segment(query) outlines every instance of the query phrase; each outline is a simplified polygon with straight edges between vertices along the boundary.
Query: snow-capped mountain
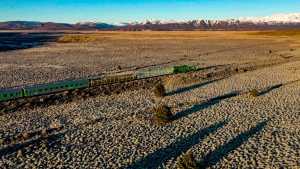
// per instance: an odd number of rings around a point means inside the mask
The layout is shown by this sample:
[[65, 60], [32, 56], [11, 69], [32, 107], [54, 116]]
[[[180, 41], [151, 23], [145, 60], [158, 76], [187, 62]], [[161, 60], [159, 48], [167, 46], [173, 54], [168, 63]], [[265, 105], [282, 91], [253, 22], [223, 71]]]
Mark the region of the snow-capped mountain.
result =
[[203, 23], [209, 24], [215, 24], [227, 22], [228, 24], [232, 24], [243, 23], [243, 22], [260, 24], [261, 23], [268, 23], [272, 24], [279, 23], [279, 24], [286, 23], [300, 23], [300, 13], [290, 13], [288, 14], [275, 14], [270, 16], [258, 17], [246, 17], [235, 19], [214, 20], [200, 19], [184, 21], [170, 20], [148, 20], [140, 22], [137, 22], [127, 23], [127, 25], [138, 25], [157, 24], [161, 24], [159, 25], [168, 24], [174, 24], [193, 23], [199, 25]]
[[148, 20], [141, 22], [136, 22], [116, 24], [111, 24], [99, 22], [80, 22], [76, 24], [55, 23], [49, 22], [45, 23], [41, 22], [28, 22], [24, 21], [12, 22], [0, 22], [0, 30], [28, 29], [47, 30], [123, 30], [128, 31], [151, 30], [256, 30], [279, 29], [300, 29], [300, 13], [291, 13], [289, 14], [275, 14], [270, 16], [260, 17], [251, 17], [235, 19], [218, 20], [214, 20], [200, 19], [183, 21], [175, 20]]
[[240, 18], [240, 21], [245, 21], [257, 23], [263, 22], [268, 23], [300, 23], [300, 13], [291, 13], [289, 14], [275, 14], [270, 16], [260, 17], [254, 17]]

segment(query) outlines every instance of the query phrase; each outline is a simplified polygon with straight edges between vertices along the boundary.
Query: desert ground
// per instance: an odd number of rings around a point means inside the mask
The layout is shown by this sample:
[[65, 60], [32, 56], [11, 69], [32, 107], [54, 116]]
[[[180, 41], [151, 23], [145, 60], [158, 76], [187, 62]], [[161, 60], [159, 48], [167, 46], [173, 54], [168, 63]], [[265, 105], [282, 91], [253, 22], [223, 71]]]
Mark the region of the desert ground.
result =
[[[273, 65], [216, 79], [188, 79], [179, 77], [164, 77], [163, 81], [168, 95], [159, 99], [155, 96], [152, 89], [142, 89], [104, 96], [100, 96], [79, 100], [64, 104], [12, 112], [0, 116], [0, 167], [5, 168], [104, 168], [148, 169], [164, 168], [169, 169], [178, 168], [180, 159], [187, 154], [192, 154], [200, 168], [287, 168], [296, 169], [300, 167], [300, 39], [298, 34], [291, 33], [249, 32], [97, 32], [80, 34], [85, 40], [69, 40], [80, 35], [69, 32], [66, 39], [61, 39], [66, 34], [43, 35], [54, 37], [61, 40], [43, 40], [41, 44], [28, 46], [22, 49], [13, 49], [0, 52], [0, 87], [9, 87], [96, 75], [109, 72], [133, 70], [141, 68], [185, 64], [191, 64], [207, 67], [219, 65], [227, 66], [249, 64], [257, 65], [274, 62], [279, 63]], [[59, 125], [64, 128], [45, 139], [41, 136], [33, 136], [31, 141], [20, 140], [12, 143], [6, 143], [5, 139]], [[162, 104], [169, 106], [175, 118], [169, 123], [163, 125], [153, 122], [153, 109], [158, 101]], [[251, 92], [254, 88], [260, 93], [254, 96]]]
[[[277, 38], [251, 35], [247, 32], [242, 33], [228, 32], [145, 32], [140, 33], [114, 32], [101, 32], [87, 36], [93, 37], [82, 43], [61, 43], [53, 42], [53, 38], [61, 36], [61, 34], [37, 34], [34, 39], [30, 35], [23, 35], [14, 37], [8, 40], [2, 37], [2, 42], [18, 41], [17, 46], [25, 45], [26, 50], [13, 50], [5, 51], [0, 53], [0, 87], [8, 87], [46, 82], [71, 78], [76, 78], [97, 75], [106, 72], [125, 70], [132, 70], [143, 67], [188, 64], [196, 64], [204, 67], [217, 65], [249, 63], [254, 62], [262, 63], [277, 60], [285, 60], [279, 56], [280, 52], [285, 55], [292, 48], [289, 43], [290, 38], [283, 38], [279, 40]], [[21, 38], [25, 39], [28, 36], [31, 41], [36, 42], [30, 46], [26, 40], [21, 41]], [[274, 52], [269, 53], [270, 50]]]

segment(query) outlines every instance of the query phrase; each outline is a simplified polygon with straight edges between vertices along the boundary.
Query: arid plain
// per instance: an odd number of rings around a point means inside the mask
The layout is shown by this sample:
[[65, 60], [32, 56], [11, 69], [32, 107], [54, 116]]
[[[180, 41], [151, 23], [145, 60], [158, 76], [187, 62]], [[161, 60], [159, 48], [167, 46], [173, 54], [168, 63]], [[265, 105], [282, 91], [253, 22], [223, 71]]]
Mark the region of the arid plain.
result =
[[[167, 92], [166, 97], [161, 98], [160, 102], [170, 107], [175, 119], [164, 126], [153, 122], [153, 108], [158, 101], [152, 89], [127, 90], [121, 93], [76, 100], [68, 103], [11, 112], [0, 116], [0, 166], [7, 168], [151, 168], [179, 168], [182, 157], [191, 153], [201, 168], [300, 168], [300, 40], [299, 31], [241, 32], [203, 31], [181, 32], [152, 32], [104, 32], [58, 33], [43, 35], [49, 37], [35, 44], [30, 44], [22, 49], [11, 49], [0, 52], [0, 88], [9, 87], [99, 75], [105, 73], [124, 71], [133, 71], [138, 69], [173, 65], [190, 64], [204, 67], [203, 71], [215, 71], [215, 67], [220, 67], [225, 70], [241, 67], [233, 74], [224, 75], [220, 77], [200, 78], [189, 76], [175, 76], [162, 78]], [[30, 133], [51, 127], [55, 125], [63, 126], [63, 130], [53, 134], [51, 138], [28, 142], [7, 143], [6, 139], [25, 133]], [[253, 70], [242, 69], [246, 66], [252, 66]], [[23, 39], [30, 35], [23, 32]], [[16, 145], [13, 149], [8, 144]], [[259, 91], [255, 96], [253, 90]]]

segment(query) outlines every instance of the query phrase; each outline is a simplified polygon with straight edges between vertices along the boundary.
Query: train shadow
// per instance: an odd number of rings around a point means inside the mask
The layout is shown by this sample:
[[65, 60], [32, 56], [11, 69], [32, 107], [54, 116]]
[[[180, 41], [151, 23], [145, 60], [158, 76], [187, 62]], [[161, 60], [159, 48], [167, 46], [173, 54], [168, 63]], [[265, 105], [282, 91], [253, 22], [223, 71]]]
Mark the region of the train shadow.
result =
[[178, 120], [189, 115], [201, 110], [208, 108], [221, 102], [222, 100], [234, 97], [239, 95], [239, 92], [230, 92], [230, 93], [212, 98], [202, 103], [198, 104], [195, 105], [190, 108], [177, 113], [173, 116], [173, 120]]
[[60, 35], [57, 33], [0, 33], [0, 52], [15, 50], [26, 49], [37, 47], [44, 45], [47, 43], [51, 42], [55, 42], [61, 35]]
[[209, 81], [208, 81], [201, 83], [196, 84], [186, 87], [180, 88], [176, 90], [172, 91], [168, 93], [167, 92], [167, 96], [170, 96], [182, 93], [188, 92], [188, 91], [196, 89], [207, 85], [224, 79], [226, 78], [219, 78], [221, 79], [216, 79]]
[[214, 124], [206, 128], [202, 129], [195, 133], [187, 137], [178, 139], [179, 140], [171, 144], [164, 148], [158, 150], [135, 162], [126, 168], [127, 169], [145, 168], [150, 169], [156, 169], [168, 160], [172, 158], [176, 158], [187, 151], [193, 146], [197, 144], [208, 135], [215, 132], [220, 128], [227, 124], [227, 121], [222, 121]]
[[223, 158], [227, 156], [233, 151], [239, 147], [244, 143], [247, 141], [256, 134], [257, 134], [262, 130], [264, 129], [267, 124], [269, 120], [265, 120], [265, 121], [259, 123], [254, 127], [247, 131], [240, 134], [236, 137], [230, 140], [225, 144], [219, 147], [213, 151], [207, 154], [199, 163], [199, 168], [207, 168], [211, 167], [216, 164]]

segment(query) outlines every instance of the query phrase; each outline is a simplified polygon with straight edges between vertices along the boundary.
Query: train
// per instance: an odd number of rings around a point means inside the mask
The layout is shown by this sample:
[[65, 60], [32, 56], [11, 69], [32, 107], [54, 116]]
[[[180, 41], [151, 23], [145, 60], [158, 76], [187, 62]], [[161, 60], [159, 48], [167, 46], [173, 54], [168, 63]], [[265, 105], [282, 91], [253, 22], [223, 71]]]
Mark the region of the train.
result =
[[20, 99], [21, 98], [38, 96], [52, 94], [71, 90], [82, 89], [92, 87], [117, 83], [121, 83], [136, 80], [143, 79], [160, 76], [181, 73], [186, 73], [198, 70], [197, 66], [183, 65], [179, 66], [173, 66], [160, 68], [156, 68], [141, 70], [134, 72], [121, 73], [104, 76], [98, 77], [92, 77], [80, 79], [66, 80], [53, 82], [49, 83], [32, 85], [22, 87], [18, 87], [6, 89], [0, 89], [0, 102], [4, 102], [12, 100]]

